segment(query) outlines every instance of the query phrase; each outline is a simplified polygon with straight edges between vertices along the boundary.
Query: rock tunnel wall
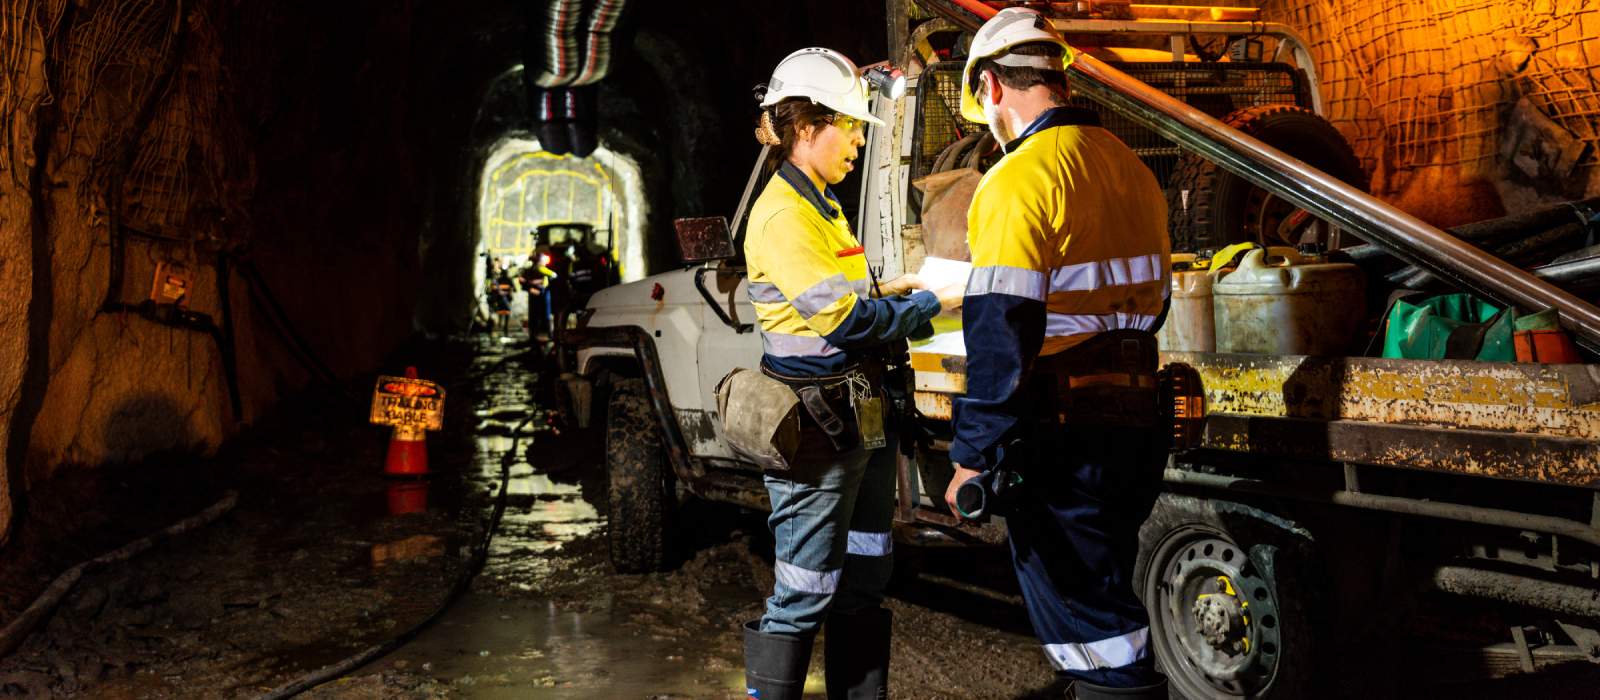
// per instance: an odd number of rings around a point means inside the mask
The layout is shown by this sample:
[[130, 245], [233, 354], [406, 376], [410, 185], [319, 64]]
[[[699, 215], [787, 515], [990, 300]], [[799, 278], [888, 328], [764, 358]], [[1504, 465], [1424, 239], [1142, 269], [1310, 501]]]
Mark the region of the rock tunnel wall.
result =
[[[368, 370], [411, 329], [412, 286], [398, 283], [416, 270], [420, 182], [405, 108], [411, 62], [379, 59], [407, 55], [416, 14], [404, 2], [374, 13], [356, 3], [336, 3], [299, 13], [249, 2], [132, 0], [85, 3], [46, 0], [8, 4], [0, 13], [4, 107], [0, 131], [0, 353], [0, 429], [6, 478], [0, 480], [0, 525], [7, 524], [25, 489], [63, 467], [132, 460], [165, 450], [205, 453], [312, 377], [265, 311], [272, 303], [335, 377]], [[180, 284], [187, 319], [176, 319], [173, 307], [139, 307], [152, 296], [159, 265], [175, 297]], [[235, 416], [224, 357], [230, 323], [240, 411]], [[343, 33], [305, 31], [318, 23], [358, 29]]]
[[[0, 543], [7, 539], [29, 488], [60, 470], [135, 460], [164, 451], [207, 454], [312, 381], [359, 385], [409, 333], [462, 331], [472, 315], [477, 182], [493, 144], [529, 131], [525, 95], [507, 76], [524, 61], [530, 3], [502, 0], [477, 3], [380, 2], [264, 3], [241, 0], [22, 0], [0, 7], [0, 467]], [[885, 55], [883, 3], [798, 2], [795, 17], [779, 24], [758, 4], [729, 0], [698, 5], [636, 1], [624, 17], [618, 54], [600, 95], [603, 139], [641, 165], [652, 231], [669, 231], [672, 217], [731, 211], [757, 148], [745, 120], [730, 123], [724, 115], [756, 115], [749, 91], [787, 51], [816, 43], [864, 57]], [[140, 307], [156, 291], [157, 269], [182, 281], [187, 322], [164, 307]], [[648, 242], [654, 267], [675, 261], [672, 238], [658, 234]], [[226, 357], [236, 365], [237, 415]]]

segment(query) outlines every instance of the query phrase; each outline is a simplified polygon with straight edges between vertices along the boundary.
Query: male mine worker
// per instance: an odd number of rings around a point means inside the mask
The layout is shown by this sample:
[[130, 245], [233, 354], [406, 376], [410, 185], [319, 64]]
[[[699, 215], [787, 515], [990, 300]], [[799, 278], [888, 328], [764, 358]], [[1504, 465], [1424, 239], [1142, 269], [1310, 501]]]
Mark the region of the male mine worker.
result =
[[1006, 153], [980, 181], [968, 213], [972, 268], [963, 311], [968, 393], [955, 403], [955, 434], [950, 453], [956, 472], [946, 496], [954, 511], [960, 484], [989, 470], [1022, 475], [1006, 514], [1013, 562], [1036, 635], [1057, 672], [1071, 679], [1069, 698], [1167, 698], [1166, 681], [1154, 668], [1147, 614], [1131, 586], [1139, 527], [1155, 501], [1166, 441], [1157, 425], [1155, 338], [1168, 295], [1170, 257], [1164, 196], [1150, 170], [1088, 111], [1068, 107], [1067, 67], [1074, 55], [1048, 20], [1032, 10], [1011, 7], [998, 13], [976, 32], [963, 76], [962, 116], [987, 125]]

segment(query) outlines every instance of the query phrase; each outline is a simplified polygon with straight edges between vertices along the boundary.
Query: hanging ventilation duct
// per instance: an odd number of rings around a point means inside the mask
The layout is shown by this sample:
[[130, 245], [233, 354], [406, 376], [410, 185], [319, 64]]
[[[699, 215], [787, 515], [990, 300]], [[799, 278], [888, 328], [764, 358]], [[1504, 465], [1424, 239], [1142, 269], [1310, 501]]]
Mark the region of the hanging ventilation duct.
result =
[[543, 147], [549, 152], [587, 157], [598, 145], [597, 83], [608, 74], [612, 51], [611, 36], [624, 7], [624, 0], [593, 0], [585, 10], [581, 0], [546, 0], [543, 13], [535, 13], [539, 23], [533, 24], [530, 47], [535, 55], [528, 60], [531, 103], [534, 107], [535, 130]]
[[542, 17], [535, 13], [536, 22], [529, 22], [532, 35], [529, 48], [533, 54], [526, 63], [532, 75], [534, 85], [544, 88], [552, 88], [569, 84], [576, 78], [581, 67], [577, 30], [582, 12], [582, 0], [545, 0], [546, 4]]
[[622, 12], [625, 0], [595, 0], [595, 4], [588, 16], [585, 28], [586, 36], [583, 66], [572, 83], [579, 86], [592, 84], [604, 78], [608, 72], [612, 50], [612, 33]]

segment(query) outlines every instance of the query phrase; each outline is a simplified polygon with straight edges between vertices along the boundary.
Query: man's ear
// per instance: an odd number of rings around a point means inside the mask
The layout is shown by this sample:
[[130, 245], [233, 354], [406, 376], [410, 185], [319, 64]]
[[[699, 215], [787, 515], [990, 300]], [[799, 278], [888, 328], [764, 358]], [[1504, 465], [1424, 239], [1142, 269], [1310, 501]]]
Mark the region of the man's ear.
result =
[[999, 105], [1004, 93], [1004, 88], [997, 76], [993, 71], [985, 71], [983, 80], [980, 86], [987, 91], [990, 104], [995, 105]]

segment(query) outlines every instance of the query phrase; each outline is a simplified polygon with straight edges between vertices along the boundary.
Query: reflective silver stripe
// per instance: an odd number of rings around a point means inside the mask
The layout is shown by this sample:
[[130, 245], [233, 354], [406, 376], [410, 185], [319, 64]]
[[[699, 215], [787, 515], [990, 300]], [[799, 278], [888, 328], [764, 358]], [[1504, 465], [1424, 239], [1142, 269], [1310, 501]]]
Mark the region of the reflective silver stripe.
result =
[[1115, 286], [1125, 286], [1166, 280], [1166, 271], [1159, 254], [1101, 260], [1062, 266], [1053, 270], [1050, 276], [1049, 292], [1090, 291]]
[[851, 281], [851, 288], [859, 297], [866, 298], [870, 298], [871, 294], [871, 284], [870, 279], [865, 278]]
[[837, 274], [820, 281], [791, 301], [792, 306], [805, 318], [809, 319], [840, 299], [854, 292], [850, 284], [843, 274]]
[[763, 330], [761, 334], [764, 353], [778, 357], [827, 357], [843, 352], [820, 337], [802, 336], [769, 332]]
[[892, 551], [892, 539], [889, 532], [872, 532], [852, 530], [848, 532], [847, 554], [880, 557], [889, 555]]
[[842, 570], [816, 571], [805, 569], [781, 560], [776, 560], [774, 570], [776, 582], [794, 591], [815, 594], [833, 594], [837, 589]]
[[1148, 331], [1153, 328], [1156, 317], [1152, 315], [1117, 312], [1103, 315], [1046, 313], [1046, 337], [1056, 337], [1123, 329], [1143, 330]]
[[1043, 272], [1010, 266], [985, 266], [973, 268], [969, 278], [966, 295], [974, 296], [992, 293], [1003, 294], [1044, 301], [1046, 292], [1046, 278]]
[[749, 301], [761, 303], [774, 303], [787, 302], [786, 298], [774, 284], [763, 282], [752, 282], [747, 284]]
[[1149, 628], [1145, 627], [1119, 636], [1088, 643], [1074, 643], [1044, 644], [1044, 650], [1055, 669], [1063, 671], [1084, 671], [1097, 669], [1118, 668], [1130, 665], [1145, 657], [1148, 653]]

